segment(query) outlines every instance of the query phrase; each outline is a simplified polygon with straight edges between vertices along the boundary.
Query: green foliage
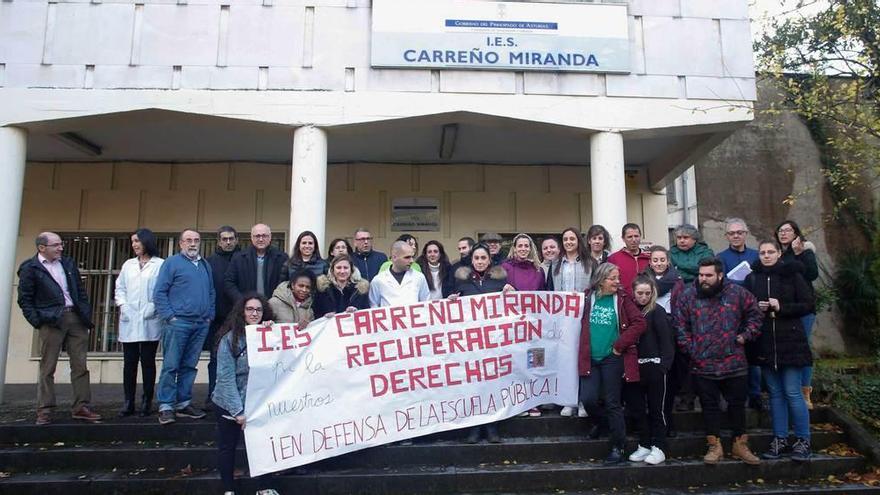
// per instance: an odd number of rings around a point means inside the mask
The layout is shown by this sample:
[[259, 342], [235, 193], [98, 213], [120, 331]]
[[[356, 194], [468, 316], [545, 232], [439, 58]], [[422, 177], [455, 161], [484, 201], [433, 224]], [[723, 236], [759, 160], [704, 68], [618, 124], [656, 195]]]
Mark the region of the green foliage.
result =
[[875, 367], [866, 368], [853, 373], [833, 368], [822, 368], [816, 367], [814, 371], [814, 397], [847, 412], [868, 427], [875, 435], [880, 434], [880, 375]]
[[876, 250], [866, 253], [857, 252], [845, 254], [838, 262], [837, 269], [833, 281], [834, 289], [836, 293], [836, 304], [843, 317], [846, 330], [852, 335], [872, 345], [874, 349], [880, 348], [880, 317], [878, 319], [877, 302], [880, 297], [880, 288], [877, 284], [877, 279], [872, 273], [872, 267], [875, 266], [880, 256]]

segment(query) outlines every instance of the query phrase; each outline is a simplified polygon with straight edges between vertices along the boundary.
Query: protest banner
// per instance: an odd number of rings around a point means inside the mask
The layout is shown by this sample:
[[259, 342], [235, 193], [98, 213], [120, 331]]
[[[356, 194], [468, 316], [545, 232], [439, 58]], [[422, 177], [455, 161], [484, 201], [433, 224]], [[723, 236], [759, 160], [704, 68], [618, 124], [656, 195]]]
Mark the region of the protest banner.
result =
[[306, 327], [282, 323], [264, 327], [247, 327], [247, 352], [250, 368], [245, 409], [247, 420], [245, 435], [250, 474], [255, 476], [299, 466], [345, 453], [433, 433], [498, 421], [546, 403], [573, 405], [577, 402], [577, 349], [584, 303], [582, 294], [554, 292], [507, 292], [344, 313], [316, 320]]

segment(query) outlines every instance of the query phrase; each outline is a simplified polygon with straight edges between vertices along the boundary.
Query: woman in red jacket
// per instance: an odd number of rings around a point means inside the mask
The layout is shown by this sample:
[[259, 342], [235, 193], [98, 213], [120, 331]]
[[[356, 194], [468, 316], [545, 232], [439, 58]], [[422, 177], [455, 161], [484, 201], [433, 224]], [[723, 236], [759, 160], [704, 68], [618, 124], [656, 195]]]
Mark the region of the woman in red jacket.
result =
[[[621, 399], [622, 379], [628, 382], [639, 380], [638, 352], [636, 346], [640, 336], [646, 329], [645, 318], [629, 294], [621, 288], [619, 268], [611, 263], [602, 263], [595, 272], [590, 289], [585, 291], [586, 302], [580, 338], [578, 365], [580, 378], [580, 397], [590, 415], [597, 420], [603, 417], [607, 419], [610, 431], [610, 452], [604, 461], [605, 465], [612, 465], [624, 462], [625, 425]], [[600, 398], [604, 401], [604, 408], [599, 407]]]

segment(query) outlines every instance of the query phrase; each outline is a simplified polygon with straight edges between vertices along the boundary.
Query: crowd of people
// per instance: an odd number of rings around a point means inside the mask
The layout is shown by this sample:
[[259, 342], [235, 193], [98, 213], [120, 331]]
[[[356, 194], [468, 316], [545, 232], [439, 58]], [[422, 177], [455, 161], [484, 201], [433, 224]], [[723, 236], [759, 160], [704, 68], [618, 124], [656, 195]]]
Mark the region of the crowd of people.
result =
[[[241, 247], [236, 229], [225, 225], [218, 230], [216, 253], [202, 258], [200, 233], [190, 228], [179, 234], [179, 253], [162, 260], [152, 231], [141, 228], [131, 235], [132, 258], [125, 262], [116, 280], [115, 301], [119, 311], [118, 339], [123, 348], [123, 406], [118, 416], [151, 416], [155, 400], [161, 425], [173, 423], [180, 417], [202, 419], [208, 410], [216, 413], [220, 471], [225, 489], [232, 491], [235, 449], [246, 420], [244, 409], [248, 372], [245, 326], [272, 321], [303, 324], [342, 312], [497, 292], [546, 290], [583, 292], [586, 303], [578, 349], [579, 401], [560, 408], [563, 416], [589, 417], [594, 423], [590, 437], [609, 436], [608, 466], [628, 460], [656, 465], [665, 461], [667, 438], [677, 436], [672, 411], [693, 409], [698, 397], [707, 436], [706, 464], [715, 464], [725, 457], [720, 439], [723, 399], [733, 436], [731, 455], [751, 465], [786, 455], [797, 461], [810, 460], [811, 365], [810, 334], [815, 317], [812, 283], [819, 276], [814, 249], [793, 220], [780, 223], [773, 238], [759, 241], [756, 249], [745, 246], [749, 231], [743, 219], [726, 220], [728, 247], [716, 256], [693, 226], [683, 225], [674, 231], [675, 246], [643, 248], [641, 227], [630, 222], [621, 230], [622, 249], [611, 252], [611, 234], [601, 225], [590, 226], [585, 235], [575, 226], [537, 241], [525, 233], [515, 235], [505, 256], [500, 235], [487, 232], [479, 241], [467, 236], [457, 241], [458, 261], [452, 262], [442, 243], [432, 239], [420, 249], [414, 236], [404, 233], [390, 247], [390, 258], [374, 249], [371, 230], [359, 227], [353, 234], [354, 247], [344, 238], [333, 239], [323, 258], [316, 235], [308, 230], [298, 235], [289, 255], [272, 244], [271, 227], [259, 223], [250, 230], [250, 246]], [[36, 425], [50, 424], [55, 405], [54, 372], [62, 346], [68, 351], [74, 395], [72, 417], [90, 422], [103, 419], [90, 406], [89, 374], [86, 362], [92, 311], [75, 262], [63, 255], [61, 237], [47, 231], [36, 238], [37, 253], [19, 267], [18, 302], [27, 320], [39, 332], [40, 350]], [[763, 390], [767, 391], [774, 438], [768, 450], [757, 457], [748, 446], [745, 406], [764, 411]], [[194, 406], [192, 392], [202, 348], [210, 348], [209, 394], [203, 408]], [[470, 429], [467, 442], [502, 442], [497, 422]], [[628, 417], [638, 433], [638, 448], [628, 456], [624, 452]], [[163, 358], [156, 388], [156, 352], [161, 339]], [[136, 401], [138, 364], [143, 378], [141, 401]], [[523, 413], [537, 417], [552, 404]]]

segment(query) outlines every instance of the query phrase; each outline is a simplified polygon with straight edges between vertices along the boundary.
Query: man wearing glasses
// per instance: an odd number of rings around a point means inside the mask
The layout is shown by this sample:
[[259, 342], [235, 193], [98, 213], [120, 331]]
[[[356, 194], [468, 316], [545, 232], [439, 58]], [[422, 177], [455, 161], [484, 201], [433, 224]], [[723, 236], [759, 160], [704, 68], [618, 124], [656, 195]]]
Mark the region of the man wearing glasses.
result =
[[[726, 227], [725, 234], [730, 246], [718, 254], [719, 259], [721, 259], [725, 274], [730, 274], [730, 271], [739, 265], [744, 261], [751, 265], [758, 261], [758, 254], [757, 250], [746, 247], [746, 241], [749, 231], [745, 221], [739, 218], [729, 218], [725, 220]], [[738, 285], [742, 286], [744, 281], [744, 275], [743, 278], [735, 277], [731, 277], [730, 280]]]
[[215, 316], [210, 326], [203, 350], [210, 351], [210, 360], [208, 365], [209, 383], [208, 397], [205, 402], [205, 409], [210, 411], [214, 408], [210, 398], [216, 383], [216, 352], [214, 335], [225, 320], [233, 304], [225, 293], [225, 276], [233, 256], [239, 252], [237, 232], [232, 226], [224, 225], [217, 230], [217, 246], [213, 255], [207, 257], [207, 262], [211, 265], [215, 295]]
[[68, 352], [73, 393], [72, 418], [95, 422], [102, 418], [90, 409], [90, 381], [87, 366], [87, 351], [89, 344], [89, 330], [95, 327], [91, 320], [91, 308], [75, 262], [71, 258], [63, 257], [63, 244], [57, 233], [45, 232], [38, 235], [35, 241], [38, 253], [22, 263], [19, 269], [18, 303], [27, 321], [38, 331], [40, 344], [40, 358], [37, 397], [36, 425], [45, 425], [51, 423], [51, 411], [56, 405], [54, 386], [54, 375], [59, 356], [64, 346]]
[[269, 226], [264, 224], [255, 224], [251, 230], [251, 246], [237, 254], [232, 259], [225, 280], [225, 291], [232, 305], [245, 293], [254, 291], [263, 296], [269, 298], [280, 283], [287, 280], [287, 275], [285, 266], [288, 256], [281, 250], [271, 245], [271, 230]]
[[378, 273], [381, 267], [388, 259], [385, 254], [372, 249], [373, 243], [373, 238], [371, 232], [366, 228], [358, 228], [354, 234], [354, 254], [353, 258], [356, 266], [360, 272], [362, 278], [371, 281]]
[[211, 266], [200, 256], [200, 234], [191, 228], [181, 232], [179, 241], [180, 253], [167, 259], [161, 266], [154, 290], [154, 302], [157, 316], [163, 321], [163, 365], [158, 384], [159, 423], [165, 425], [176, 421], [175, 417], [203, 418], [205, 413], [192, 407], [192, 388], [197, 372], [196, 366], [215, 312], [215, 294]]

